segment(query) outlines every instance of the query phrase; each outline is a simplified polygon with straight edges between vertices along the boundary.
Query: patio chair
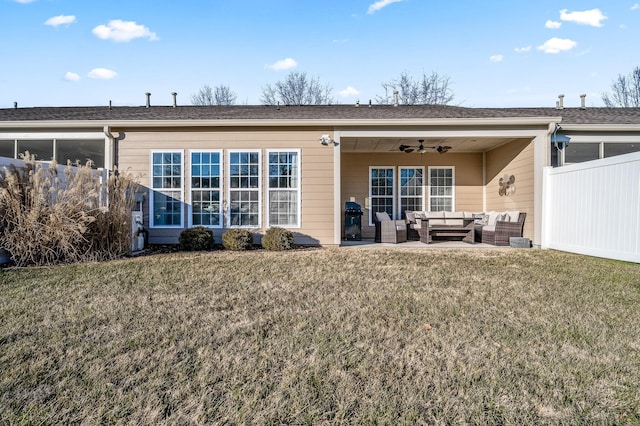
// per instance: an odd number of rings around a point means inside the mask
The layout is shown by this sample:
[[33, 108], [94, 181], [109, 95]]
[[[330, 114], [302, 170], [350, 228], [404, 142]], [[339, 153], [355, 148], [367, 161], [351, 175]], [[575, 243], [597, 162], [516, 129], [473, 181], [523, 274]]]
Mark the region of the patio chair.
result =
[[376, 212], [376, 220], [374, 223], [376, 229], [375, 232], [375, 242], [386, 243], [399, 243], [407, 241], [407, 228], [406, 221], [402, 220], [392, 220], [386, 212]]
[[498, 246], [509, 246], [510, 244], [509, 237], [522, 237], [524, 224], [526, 217], [526, 213], [520, 212], [517, 222], [505, 221], [496, 221], [495, 226], [493, 230], [487, 227], [482, 227], [482, 243], [490, 244]]

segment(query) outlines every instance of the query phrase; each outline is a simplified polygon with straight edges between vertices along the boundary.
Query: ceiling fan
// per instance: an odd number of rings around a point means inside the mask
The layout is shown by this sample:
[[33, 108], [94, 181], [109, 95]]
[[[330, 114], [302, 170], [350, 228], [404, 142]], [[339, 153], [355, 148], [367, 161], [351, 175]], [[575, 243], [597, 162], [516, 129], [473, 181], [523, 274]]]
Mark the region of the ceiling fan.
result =
[[440, 154], [448, 152], [452, 147], [448, 146], [439, 145], [431, 147], [427, 146], [426, 148], [424, 145], [424, 140], [420, 138], [419, 142], [419, 146], [412, 146], [403, 144], [399, 146], [399, 150], [406, 153], [410, 153], [415, 151], [421, 154], [426, 153], [428, 149], [433, 149]]

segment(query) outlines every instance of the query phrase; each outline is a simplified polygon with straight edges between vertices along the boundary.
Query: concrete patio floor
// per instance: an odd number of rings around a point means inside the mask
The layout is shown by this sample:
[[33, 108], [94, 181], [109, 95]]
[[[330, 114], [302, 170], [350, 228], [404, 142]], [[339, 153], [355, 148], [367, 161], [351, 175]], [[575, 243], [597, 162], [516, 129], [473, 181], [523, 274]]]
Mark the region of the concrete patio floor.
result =
[[477, 249], [512, 249], [509, 247], [497, 246], [481, 243], [471, 244], [460, 241], [439, 241], [428, 244], [423, 243], [419, 241], [409, 241], [397, 244], [389, 243], [375, 243], [373, 239], [367, 240], [360, 240], [362, 241], [343, 240], [340, 247], [349, 248], [386, 248], [409, 249]]

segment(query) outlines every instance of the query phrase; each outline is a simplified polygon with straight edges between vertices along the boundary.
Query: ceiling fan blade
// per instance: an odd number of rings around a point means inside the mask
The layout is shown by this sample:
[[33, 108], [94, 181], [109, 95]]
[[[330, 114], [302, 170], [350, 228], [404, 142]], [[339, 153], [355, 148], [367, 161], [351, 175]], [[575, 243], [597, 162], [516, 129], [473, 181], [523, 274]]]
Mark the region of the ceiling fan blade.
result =
[[407, 149], [411, 147], [409, 145], [405, 145], [403, 144], [399, 146], [399, 150], [404, 152]]
[[414, 151], [414, 148], [407, 148], [403, 150], [403, 152], [408, 153], [410, 153]]

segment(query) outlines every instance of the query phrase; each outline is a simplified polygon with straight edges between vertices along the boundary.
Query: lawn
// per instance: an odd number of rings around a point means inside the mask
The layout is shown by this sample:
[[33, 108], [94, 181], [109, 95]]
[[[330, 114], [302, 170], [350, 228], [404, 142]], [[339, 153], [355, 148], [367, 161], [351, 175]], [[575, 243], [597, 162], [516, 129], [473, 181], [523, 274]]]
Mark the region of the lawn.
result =
[[303, 250], [285, 253], [258, 251], [241, 253], [224, 251], [162, 254], [102, 263], [0, 271], [0, 424], [96, 423], [353, 424], [522, 424], [577, 424], [581, 423], [640, 424], [640, 265], [541, 250], [401, 250], [344, 248]]

